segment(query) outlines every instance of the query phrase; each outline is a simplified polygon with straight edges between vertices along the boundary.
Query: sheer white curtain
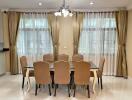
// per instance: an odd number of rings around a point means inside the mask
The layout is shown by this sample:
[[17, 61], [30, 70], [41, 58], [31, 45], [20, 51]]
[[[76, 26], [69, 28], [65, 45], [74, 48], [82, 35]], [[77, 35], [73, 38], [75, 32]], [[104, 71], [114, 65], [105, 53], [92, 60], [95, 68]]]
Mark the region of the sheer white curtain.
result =
[[116, 62], [116, 53], [117, 49], [116, 38], [116, 31], [115, 14], [112, 12], [88, 12], [90, 13], [85, 13], [85, 16], [83, 22], [83, 27], [80, 35], [79, 52], [80, 53], [84, 55], [86, 61], [91, 61], [98, 66], [100, 57], [103, 56], [105, 57], [105, 61], [104, 74], [107, 75], [115, 75], [116, 71], [116, 66], [115, 68]]
[[49, 31], [49, 27], [46, 13], [23, 13], [21, 16], [19, 28], [19, 31], [17, 43], [17, 49], [19, 57], [24, 55], [27, 56], [28, 60], [29, 67], [30, 65], [31, 67], [34, 61], [42, 60], [43, 55], [47, 53], [53, 53], [52, 40], [51, 35]]

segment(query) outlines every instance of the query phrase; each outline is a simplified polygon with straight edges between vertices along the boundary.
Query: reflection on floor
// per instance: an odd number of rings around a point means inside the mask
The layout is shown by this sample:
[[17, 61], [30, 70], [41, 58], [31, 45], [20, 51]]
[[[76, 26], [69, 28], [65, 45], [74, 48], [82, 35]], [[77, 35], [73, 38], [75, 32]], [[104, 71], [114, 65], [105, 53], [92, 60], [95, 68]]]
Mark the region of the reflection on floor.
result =
[[[59, 86], [59, 88], [57, 90], [57, 95], [55, 98], [53, 95], [54, 91], [52, 89], [52, 96], [49, 96], [48, 91], [48, 90], [47, 86], [40, 87], [42, 88], [38, 90], [38, 95], [36, 96], [34, 95], [35, 89], [35, 82], [33, 77], [31, 80], [32, 87], [30, 91], [30, 92], [27, 93], [26, 90], [26, 85], [25, 83], [25, 88], [23, 91], [21, 88], [21, 84], [22, 76], [20, 75], [15, 75], [11, 76], [11, 75], [0, 76], [0, 100], [88, 100], [87, 95], [87, 92], [85, 88], [83, 87], [77, 87], [76, 96], [77, 97], [73, 97], [73, 93], [71, 90], [72, 94], [72, 95], [69, 99], [67, 92], [67, 87], [65, 86]], [[96, 88], [96, 92], [94, 95], [91, 91], [91, 97], [89, 100], [132, 100], [132, 79], [126, 79], [128, 80], [121, 78], [106, 76], [104, 76], [103, 79], [104, 88], [105, 89], [101, 90], [97, 83]]]

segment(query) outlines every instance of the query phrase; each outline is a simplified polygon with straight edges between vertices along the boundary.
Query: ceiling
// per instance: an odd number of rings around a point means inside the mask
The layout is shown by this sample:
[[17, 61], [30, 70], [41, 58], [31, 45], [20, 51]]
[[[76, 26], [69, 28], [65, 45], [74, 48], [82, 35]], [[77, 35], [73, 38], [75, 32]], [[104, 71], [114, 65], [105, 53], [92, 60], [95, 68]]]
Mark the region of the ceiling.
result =
[[[62, 4], [63, 0], [0, 0], [0, 9], [58, 9]], [[66, 0], [66, 5], [69, 5], [71, 9], [82, 9], [97, 8], [95, 9], [102, 8], [114, 8], [123, 7], [132, 8], [132, 0]], [[93, 1], [94, 3], [94, 5], [90, 5], [90, 1]], [[37, 5], [39, 4], [37, 3], [42, 2], [42, 6]]]

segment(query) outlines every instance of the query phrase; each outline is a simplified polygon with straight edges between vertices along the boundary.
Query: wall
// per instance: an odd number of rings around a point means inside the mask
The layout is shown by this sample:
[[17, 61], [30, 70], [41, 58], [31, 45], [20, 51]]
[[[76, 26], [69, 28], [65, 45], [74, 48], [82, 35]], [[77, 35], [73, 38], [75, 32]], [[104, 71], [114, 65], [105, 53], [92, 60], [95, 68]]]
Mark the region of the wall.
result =
[[2, 21], [3, 23], [2, 18], [2, 13], [0, 11], [0, 43], [3, 43], [3, 30]]
[[[5, 34], [3, 34], [4, 48], [9, 48], [9, 39], [8, 26], [8, 18], [7, 13], [2, 13], [3, 19], [3, 33]], [[10, 72], [10, 55], [9, 51], [7, 52], [5, 52], [5, 60], [6, 58], [5, 62], [6, 72]]]
[[59, 22], [60, 26], [60, 30], [59, 35], [60, 33], [59, 38], [59, 54], [63, 54], [64, 53], [69, 55], [70, 56], [70, 60], [73, 53], [73, 30], [72, 26], [73, 28], [72, 23], [72, 17], [68, 17], [64, 18], [65, 17], [60, 17], [59, 21], [60, 23]]
[[128, 76], [131, 77], [132, 77], [132, 10], [129, 10], [128, 15], [128, 27], [127, 40], [126, 48], [127, 52], [127, 57], [128, 71]]

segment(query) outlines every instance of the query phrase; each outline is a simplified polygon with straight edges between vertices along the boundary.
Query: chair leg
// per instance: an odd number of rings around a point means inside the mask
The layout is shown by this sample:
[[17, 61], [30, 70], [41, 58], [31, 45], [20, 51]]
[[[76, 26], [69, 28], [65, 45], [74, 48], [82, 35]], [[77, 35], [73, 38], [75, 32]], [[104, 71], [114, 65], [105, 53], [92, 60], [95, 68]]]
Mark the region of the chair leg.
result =
[[36, 97], [37, 93], [38, 85], [36, 83], [35, 94]]
[[90, 98], [90, 92], [89, 85], [87, 85], [88, 94], [88, 98]]
[[103, 89], [102, 78], [103, 77], [100, 77], [101, 89]]
[[75, 97], [76, 87], [75, 83], [74, 85], [74, 92], [73, 97]]
[[59, 86], [60, 85], [56, 84], [56, 88], [59, 88]]
[[23, 76], [22, 85], [22, 90], [24, 88], [24, 84], [25, 78]]
[[98, 85], [99, 83], [99, 77], [98, 79]]
[[49, 94], [51, 97], [51, 89], [50, 84], [48, 84], [49, 90]]
[[39, 88], [41, 88], [41, 85], [39, 83]]
[[52, 81], [52, 88], [54, 88], [54, 72], [52, 70], [50, 73]]
[[70, 98], [70, 84], [68, 84], [68, 95]]
[[56, 89], [57, 85], [55, 83], [54, 85], [55, 91], [54, 92], [54, 96], [56, 96]]

